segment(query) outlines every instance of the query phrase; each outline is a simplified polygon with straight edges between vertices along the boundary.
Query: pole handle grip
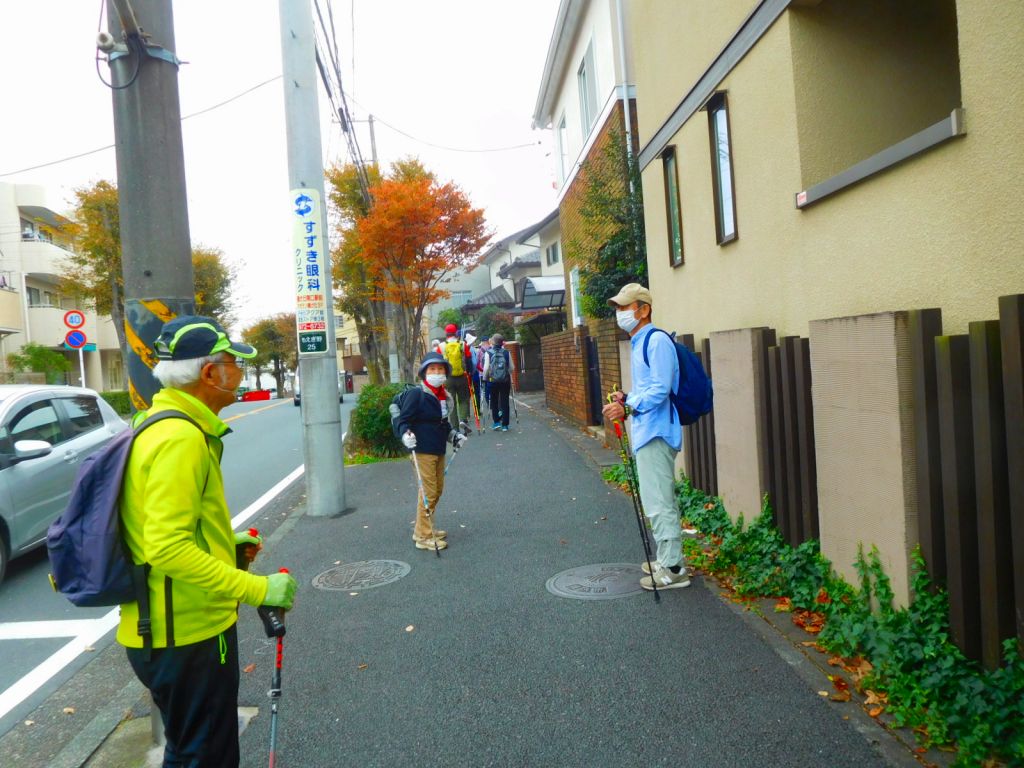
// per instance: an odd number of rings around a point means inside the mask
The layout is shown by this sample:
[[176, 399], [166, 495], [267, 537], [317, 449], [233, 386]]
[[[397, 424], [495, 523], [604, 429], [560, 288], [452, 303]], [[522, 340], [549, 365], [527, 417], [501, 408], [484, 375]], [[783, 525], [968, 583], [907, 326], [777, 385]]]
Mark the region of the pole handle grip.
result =
[[[257, 612], [263, 623], [264, 629], [267, 637], [282, 638], [286, 633], [286, 627], [284, 621], [284, 611], [278, 607], [265, 605], [257, 607]], [[288, 568], [281, 568], [278, 572], [285, 573], [289, 573]]]

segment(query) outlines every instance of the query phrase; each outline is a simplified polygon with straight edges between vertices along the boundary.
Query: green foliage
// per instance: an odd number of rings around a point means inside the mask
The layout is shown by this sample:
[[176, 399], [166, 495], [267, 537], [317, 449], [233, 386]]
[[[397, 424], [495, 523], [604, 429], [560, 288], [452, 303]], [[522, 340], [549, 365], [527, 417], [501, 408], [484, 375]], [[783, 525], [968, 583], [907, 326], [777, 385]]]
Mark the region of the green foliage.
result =
[[106, 391], [99, 394], [120, 416], [126, 416], [130, 414], [132, 410], [130, 397], [128, 391]]
[[567, 259], [579, 265], [581, 304], [585, 315], [598, 318], [611, 317], [614, 310], [607, 305], [607, 299], [616, 293], [623, 284], [634, 282], [646, 283], [647, 273], [646, 245], [641, 177], [635, 154], [627, 153], [624, 132], [618, 130], [613, 132], [603, 151], [583, 165], [582, 172], [585, 185], [580, 213], [586, 224], [581, 235], [568, 243], [566, 249]]
[[30, 371], [44, 374], [48, 384], [64, 383], [66, 374], [71, 368], [71, 362], [61, 353], [53, 349], [32, 342], [23, 346], [19, 353], [12, 353], [7, 356], [8, 366], [15, 371], [24, 372]]
[[348, 447], [350, 455], [362, 453], [372, 456], [389, 458], [402, 455], [405, 450], [400, 441], [394, 437], [388, 408], [393, 397], [407, 385], [390, 383], [383, 385], [363, 385], [350, 418]]
[[475, 335], [479, 338], [489, 338], [496, 333], [502, 334], [506, 340], [515, 340], [515, 332], [512, 317], [496, 306], [490, 305], [483, 308], [478, 312], [474, 320], [476, 330]]
[[628, 483], [625, 468], [621, 463], [603, 468], [601, 472], [603, 480], [611, 484], [623, 488], [628, 488]]
[[986, 670], [966, 659], [949, 637], [948, 596], [931, 583], [919, 548], [913, 554], [912, 602], [905, 608], [895, 608], [893, 591], [876, 549], [860, 553], [855, 564], [860, 588], [849, 585], [833, 571], [814, 540], [794, 548], [785, 543], [773, 523], [767, 497], [760, 515], [745, 531], [742, 519], [733, 524], [718, 498], [710, 499], [685, 478], [675, 486], [681, 517], [704, 534], [702, 540], [684, 540], [684, 552], [690, 564], [719, 578], [742, 596], [789, 597], [794, 609], [815, 611], [825, 615], [825, 625], [818, 638], [818, 644], [830, 653], [845, 657], [864, 657], [873, 669], [861, 682], [864, 688], [887, 695], [887, 708], [897, 726], [911, 727], [925, 745], [955, 746], [958, 750], [955, 766], [976, 766], [995, 757], [1017, 765], [1024, 760], [1024, 663], [1014, 638], [1004, 643], [1004, 663], [997, 670]]
[[454, 324], [461, 329], [465, 323], [466, 319], [460, 309], [455, 307], [450, 307], [439, 311], [437, 315], [436, 324], [442, 328], [450, 324]]

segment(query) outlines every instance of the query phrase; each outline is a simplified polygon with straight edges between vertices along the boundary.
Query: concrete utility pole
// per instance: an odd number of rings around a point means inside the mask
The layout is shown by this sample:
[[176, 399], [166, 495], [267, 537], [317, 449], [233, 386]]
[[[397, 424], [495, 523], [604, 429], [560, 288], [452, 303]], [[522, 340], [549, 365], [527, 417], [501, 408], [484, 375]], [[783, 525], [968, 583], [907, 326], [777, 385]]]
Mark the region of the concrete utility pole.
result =
[[331, 281], [330, 257], [327, 233], [320, 129], [316, 81], [315, 44], [310, 0], [279, 0], [288, 151], [290, 196], [282, 200], [290, 206], [293, 226], [299, 355], [299, 373], [302, 391], [303, 442], [308, 494], [307, 510], [310, 515], [329, 516], [340, 514], [346, 509], [342, 436], [338, 404], [339, 388]]
[[178, 62], [175, 56], [171, 0], [108, 0], [109, 35], [100, 35], [97, 45], [110, 56], [114, 121], [125, 300], [125, 331], [129, 351], [127, 363], [131, 401], [137, 410], [147, 409], [159, 385], [150, 372], [157, 361], [152, 346], [166, 320], [194, 312], [194, 293], [178, 90]]

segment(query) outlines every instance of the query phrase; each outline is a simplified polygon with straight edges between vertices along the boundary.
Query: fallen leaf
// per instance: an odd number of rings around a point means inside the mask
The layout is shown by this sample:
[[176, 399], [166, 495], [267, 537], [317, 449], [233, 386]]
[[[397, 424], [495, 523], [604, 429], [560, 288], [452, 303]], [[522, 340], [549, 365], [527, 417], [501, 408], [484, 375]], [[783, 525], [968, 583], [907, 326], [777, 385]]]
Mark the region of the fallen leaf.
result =
[[408, 625], [405, 629], [406, 632], [411, 632], [415, 629], [414, 625]]
[[867, 706], [882, 705], [887, 704], [887, 694], [880, 694], [871, 690], [866, 690], [865, 692], [866, 696], [864, 704]]
[[836, 656], [832, 656], [827, 661], [828, 665], [833, 666], [843, 666], [844, 662], [843, 657]]
[[86, 646], [84, 649], [85, 652], [93, 652], [95, 651], [95, 647], [91, 646]]
[[835, 693], [830, 696], [830, 700], [836, 702], [847, 702], [851, 700], [851, 693], [848, 689], [844, 691], [839, 691]]
[[774, 607], [775, 612], [791, 612], [793, 607], [790, 598], [784, 597], [778, 601]]
[[349, 595], [355, 597], [353, 596], [358, 596], [359, 593], [357, 592], [350, 592]]
[[567, 540], [563, 539], [559, 539], [559, 542], [557, 542], [561, 545], [564, 545], [568, 543]]
[[242, 671], [247, 674], [253, 672], [256, 668], [256, 663], [250, 663], [244, 667]]
[[341, 563], [341, 561], [339, 559], [338, 561], [334, 561], [334, 565], [340, 565]]
[[359, 665], [358, 665], [357, 669], [360, 670], [364, 670], [368, 668], [368, 664], [364, 663]]
[[460, 524], [460, 528], [463, 528], [463, 530], [466, 526], [464, 524]]
[[827, 691], [822, 690], [817, 692], [819, 696], [823, 697], [827, 697], [831, 694]]
[[600, 519], [600, 520], [605, 521], [608, 519], [607, 516], [602, 516]]
[[74, 707], [64, 707], [62, 711], [65, 714], [71, 715], [76, 713], [74, 712], [76, 711]]
[[705, 510], [711, 510], [715, 508], [715, 505], [712, 503], [707, 503], [703, 506]]
[[364, 525], [363, 527], [364, 529], [368, 529], [369, 527], [368, 525]]
[[31, 720], [25, 720], [24, 723], [25, 726], [31, 726], [35, 724], [35, 721]]
[[883, 712], [883, 707], [874, 707], [868, 710], [869, 717], [876, 718]]

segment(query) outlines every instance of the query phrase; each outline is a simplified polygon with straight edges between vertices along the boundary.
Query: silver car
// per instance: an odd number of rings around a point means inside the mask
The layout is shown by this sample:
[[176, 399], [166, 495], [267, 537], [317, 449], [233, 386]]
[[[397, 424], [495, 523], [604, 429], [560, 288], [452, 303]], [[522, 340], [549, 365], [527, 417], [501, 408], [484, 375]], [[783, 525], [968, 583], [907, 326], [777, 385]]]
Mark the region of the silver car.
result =
[[93, 390], [77, 387], [33, 385], [0, 385], [0, 582], [8, 561], [44, 544], [48, 527], [65, 509], [78, 467], [83, 459], [98, 450], [129, 425]]

